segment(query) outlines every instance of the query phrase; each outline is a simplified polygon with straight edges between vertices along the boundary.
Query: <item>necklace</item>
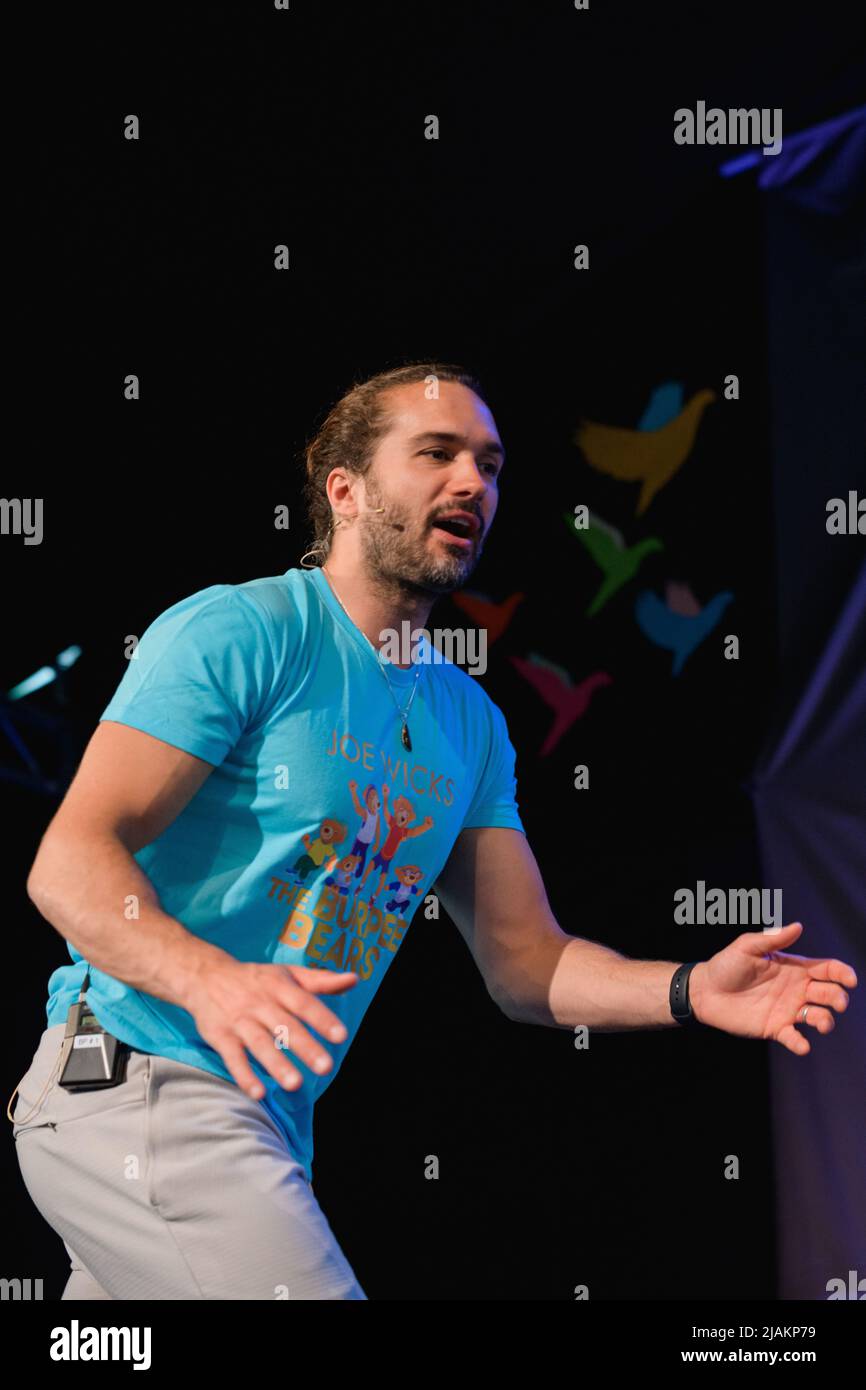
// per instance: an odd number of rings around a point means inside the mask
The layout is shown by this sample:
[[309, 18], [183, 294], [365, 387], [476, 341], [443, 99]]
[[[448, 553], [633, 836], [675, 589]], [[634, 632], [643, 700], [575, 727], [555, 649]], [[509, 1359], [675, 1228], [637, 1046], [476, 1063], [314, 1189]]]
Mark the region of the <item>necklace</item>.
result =
[[421, 669], [420, 663], [416, 670], [414, 683], [411, 695], [405, 709], [401, 710], [400, 706], [389, 678], [383, 666], [378, 652], [373, 644], [364, 632], [355, 623], [339, 596], [331, 579], [323, 564], [322, 573], [326, 575], [330, 588], [347, 617], [361, 634], [369, 646], [374, 657], [378, 668], [385, 679], [395, 705], [401, 724], [401, 742], [408, 752], [413, 750], [407, 721], [409, 712], [417, 690]]

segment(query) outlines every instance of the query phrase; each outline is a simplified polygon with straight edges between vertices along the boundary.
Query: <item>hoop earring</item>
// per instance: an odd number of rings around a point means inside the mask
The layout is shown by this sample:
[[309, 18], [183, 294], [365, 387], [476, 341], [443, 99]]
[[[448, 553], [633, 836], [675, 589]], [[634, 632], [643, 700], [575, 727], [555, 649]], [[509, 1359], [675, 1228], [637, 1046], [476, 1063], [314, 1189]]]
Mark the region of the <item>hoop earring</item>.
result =
[[[309, 569], [321, 566], [327, 555], [326, 542], [329, 542], [334, 531], [344, 522], [342, 518], [336, 522], [332, 521], [324, 540], [317, 543], [304, 554], [299, 561], [299, 565], [304, 568]], [[304, 563], [308, 556], [321, 554], [323, 559], [318, 565], [314, 564], [308, 565]]]

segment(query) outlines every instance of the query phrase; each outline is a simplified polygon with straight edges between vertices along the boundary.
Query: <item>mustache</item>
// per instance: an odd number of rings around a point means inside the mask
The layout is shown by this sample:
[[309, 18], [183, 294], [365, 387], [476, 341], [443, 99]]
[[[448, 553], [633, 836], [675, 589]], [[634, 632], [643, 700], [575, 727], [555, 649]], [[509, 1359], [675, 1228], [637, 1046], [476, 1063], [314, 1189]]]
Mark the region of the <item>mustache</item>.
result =
[[[395, 519], [393, 511], [389, 511], [383, 506], [377, 508], [369, 509], [371, 514], [382, 514], [380, 523], [401, 531], [406, 531], [406, 524]], [[484, 524], [481, 514], [473, 507], [463, 507], [458, 509], [476, 518], [478, 525], [478, 530], [473, 539], [480, 540], [484, 535]], [[427, 525], [427, 529], [432, 529], [440, 518], [450, 513], [442, 512], [430, 519]], [[456, 509], [452, 508], [452, 512]]]

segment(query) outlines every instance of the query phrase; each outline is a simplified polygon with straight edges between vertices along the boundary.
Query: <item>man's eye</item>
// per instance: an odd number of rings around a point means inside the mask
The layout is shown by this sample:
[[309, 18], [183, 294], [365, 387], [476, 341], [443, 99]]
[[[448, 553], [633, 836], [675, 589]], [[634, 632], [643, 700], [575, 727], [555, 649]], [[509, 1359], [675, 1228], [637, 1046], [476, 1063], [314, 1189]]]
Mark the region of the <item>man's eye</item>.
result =
[[[500, 470], [500, 466], [498, 462], [494, 460], [488, 460], [483, 463], [482, 467], [486, 469], [490, 476], [494, 478], [497, 477]], [[451, 456], [448, 451], [440, 446], [432, 449], [421, 451], [422, 455], [440, 455], [447, 458]]]

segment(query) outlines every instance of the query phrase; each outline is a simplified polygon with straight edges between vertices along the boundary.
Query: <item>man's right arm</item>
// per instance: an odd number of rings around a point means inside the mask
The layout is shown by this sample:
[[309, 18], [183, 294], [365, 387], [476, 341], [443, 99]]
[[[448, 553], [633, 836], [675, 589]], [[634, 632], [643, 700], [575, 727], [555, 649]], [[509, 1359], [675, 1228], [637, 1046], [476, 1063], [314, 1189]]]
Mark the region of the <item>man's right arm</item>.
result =
[[238, 1084], [259, 1099], [261, 1089], [245, 1055], [248, 1049], [282, 1084], [295, 1089], [302, 1079], [275, 1041], [274, 1028], [283, 1025], [290, 1040], [287, 1047], [311, 1067], [323, 1057], [329, 1070], [333, 1059], [301, 1024], [300, 1020], [336, 1042], [347, 1035], [341, 1020], [316, 998], [316, 992], [339, 993], [358, 983], [354, 972], [335, 972], [304, 967], [239, 962], [228, 953], [192, 933], [160, 907], [157, 891], [132, 856], [154, 840], [174, 821], [213, 770], [213, 765], [146, 733], [107, 719], [98, 724], [61, 805], [45, 832], [27, 880], [28, 894], [41, 913], [91, 966], [142, 991], [189, 1010], [201, 1036], [219, 1052]]
[[191, 985], [205, 962], [228, 954], [192, 934], [160, 907], [157, 891], [132, 856], [160, 835], [183, 809], [214, 769], [209, 763], [142, 732], [111, 721], [98, 724], [62, 804], [44, 834], [27, 881], [27, 893], [42, 914], [92, 966], [156, 997], [186, 1007]]

